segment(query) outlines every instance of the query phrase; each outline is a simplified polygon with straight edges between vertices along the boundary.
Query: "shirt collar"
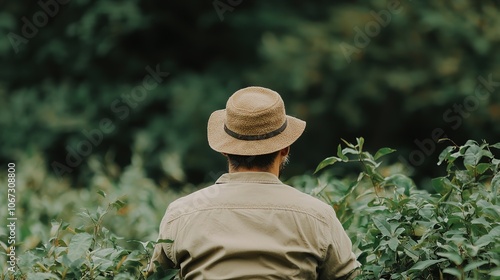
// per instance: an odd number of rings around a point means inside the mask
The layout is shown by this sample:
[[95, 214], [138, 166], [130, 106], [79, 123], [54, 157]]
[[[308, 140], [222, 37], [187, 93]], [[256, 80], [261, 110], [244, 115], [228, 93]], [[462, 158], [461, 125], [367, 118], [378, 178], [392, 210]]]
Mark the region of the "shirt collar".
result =
[[219, 177], [215, 184], [220, 184], [236, 182], [245, 183], [251, 183], [274, 184], [283, 184], [278, 177], [271, 173], [265, 172], [236, 172], [232, 173], [226, 173]]

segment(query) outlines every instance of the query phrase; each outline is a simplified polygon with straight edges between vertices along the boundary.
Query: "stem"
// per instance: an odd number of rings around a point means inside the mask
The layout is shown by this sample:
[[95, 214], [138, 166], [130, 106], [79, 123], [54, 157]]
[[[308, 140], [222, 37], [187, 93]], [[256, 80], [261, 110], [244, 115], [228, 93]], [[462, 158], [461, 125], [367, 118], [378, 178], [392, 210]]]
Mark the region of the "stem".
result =
[[359, 158], [359, 162], [361, 163], [365, 170], [365, 172], [364, 172], [370, 180], [374, 188], [375, 192], [375, 194], [379, 200], [379, 202], [381, 202], [380, 199], [381, 198], [378, 192], [378, 184], [373, 180], [372, 176], [368, 175], [367, 171], [368, 169], [365, 163], [360, 156]]
[[99, 235], [99, 232], [101, 227], [102, 221], [104, 217], [109, 211], [111, 207], [111, 203], [110, 205], [109, 203], [105, 211], [104, 212], [94, 224], [94, 237], [92, 249], [93, 248], [97, 245], [97, 239]]
[[461, 147], [452, 140], [453, 139], [447, 138], [442, 138], [438, 140], [438, 143], [445, 141], [450, 141], [456, 148], [460, 148]]
[[36, 265], [41, 268], [44, 272], [49, 272], [49, 269], [45, 267], [42, 263], [38, 262], [37, 261]]

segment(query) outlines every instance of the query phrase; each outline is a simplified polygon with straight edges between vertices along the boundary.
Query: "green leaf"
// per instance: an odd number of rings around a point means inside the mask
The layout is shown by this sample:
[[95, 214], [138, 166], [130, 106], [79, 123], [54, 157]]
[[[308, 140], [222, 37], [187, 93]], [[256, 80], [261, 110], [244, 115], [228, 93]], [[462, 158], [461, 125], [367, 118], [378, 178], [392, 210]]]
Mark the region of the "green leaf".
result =
[[367, 152], [363, 152], [362, 155], [363, 156], [362, 160], [364, 163], [368, 163], [370, 165], [376, 168], [379, 167], [381, 163], [377, 162], [372, 159], [374, 158], [370, 156]]
[[477, 146], [478, 145], [477, 141], [470, 139], [471, 140], [467, 140], [465, 144], [462, 146], [464, 147]]
[[476, 145], [472, 145], [465, 151], [464, 158], [464, 165], [477, 166], [482, 157], [492, 158], [493, 154], [489, 151], [488, 150], [484, 150], [480, 147]]
[[400, 242], [399, 241], [397, 237], [394, 237], [390, 239], [388, 243], [389, 248], [393, 251], [396, 252], [398, 246]]
[[489, 234], [481, 236], [478, 240], [477, 239], [474, 245], [475, 245], [480, 248], [486, 246], [490, 244], [490, 243], [495, 241], [495, 238], [493, 237]]
[[341, 145], [339, 143], [337, 150], [337, 155], [341, 160], [342, 161], [347, 162], [349, 159], [343, 152]]
[[349, 147], [355, 149], [356, 147], [356, 146], [350, 143], [344, 139], [341, 138], [342, 141]]
[[118, 199], [116, 201], [111, 204], [116, 210], [120, 210], [122, 208], [126, 205], [126, 203]]
[[480, 224], [484, 226], [486, 228], [490, 228], [491, 226], [490, 227], [490, 222], [489, 222], [484, 218], [486, 217], [481, 216], [481, 217], [473, 219], [472, 221], [471, 219], [471, 224]]
[[92, 256], [92, 261], [95, 267], [96, 266], [101, 271], [106, 271], [114, 267], [114, 260], [108, 258], [104, 258], [99, 256]]
[[174, 277], [178, 274], [178, 270], [176, 269], [164, 269], [158, 264], [160, 263], [155, 262], [157, 268], [158, 268], [156, 272], [147, 278], [147, 280], [169, 280], [174, 279]]
[[500, 142], [497, 143], [489, 146], [489, 147], [496, 148], [496, 149], [500, 149]]
[[489, 163], [479, 163], [476, 168], [478, 174], [482, 174], [489, 169], [490, 165]]
[[432, 185], [437, 192], [442, 195], [444, 195], [448, 193], [451, 190], [452, 186], [451, 187], [452, 184], [450, 180], [448, 178], [444, 177], [439, 177], [431, 180]]
[[402, 174], [395, 174], [385, 178], [384, 181], [387, 186], [393, 185], [399, 188], [404, 188], [404, 193], [406, 196], [410, 196], [410, 190], [414, 185], [414, 184], [413, 180], [406, 176]]
[[393, 149], [390, 148], [386, 147], [384, 147], [386, 148], [382, 148], [377, 151], [374, 157], [374, 160], [376, 160], [380, 158], [381, 157], [394, 152], [397, 150]]
[[479, 146], [475, 145], [471, 145], [465, 152], [464, 157], [464, 165], [476, 166], [479, 162], [482, 157], [482, 151]]
[[474, 269], [476, 269], [485, 264], [487, 264], [490, 262], [486, 261], [476, 261], [478, 262], [474, 262], [467, 264], [464, 268], [464, 272], [466, 272], [470, 271]]
[[453, 262], [457, 266], [462, 264], [463, 260], [461, 256], [457, 253], [453, 252], [439, 252], [435, 254], [446, 258]]
[[87, 251], [89, 250], [93, 240], [93, 236], [87, 233], [78, 233], [72, 237], [70, 243], [68, 247], [68, 253], [67, 255], [70, 261], [74, 261], [86, 255]]
[[152, 241], [148, 241], [144, 242], [139, 240], [127, 240], [127, 242], [133, 243], [137, 243], [141, 244], [142, 248], [146, 250], [155, 248], [154, 247], [154, 245], [158, 242]]
[[333, 157], [333, 156], [325, 159], [319, 164], [314, 172], [315, 173], [316, 173], [327, 166], [335, 164], [337, 162], [341, 161], [343, 160], [337, 157]]
[[358, 155], [359, 153], [359, 151], [358, 150], [347, 147], [342, 150], [342, 154], [345, 155], [349, 154]]
[[490, 159], [494, 158], [494, 156], [489, 150], [485, 150], [483, 149], [481, 153], [483, 154], [481, 155]]
[[410, 239], [405, 242], [402, 245], [404, 249], [405, 255], [412, 259], [413, 263], [414, 262], [418, 261], [419, 256], [421, 252], [419, 251], [414, 250], [416, 243], [411, 239]]
[[388, 222], [382, 218], [378, 217], [373, 217], [372, 219], [376, 227], [379, 229], [383, 236], [391, 237], [390, 226]]
[[58, 279], [60, 278], [56, 275], [51, 273], [43, 273], [39, 272], [37, 273], [28, 273], [26, 279], [29, 280], [37, 280], [44, 279], [48, 280], [53, 279]]
[[492, 178], [491, 183], [491, 192], [494, 198], [494, 201], [496, 201], [497, 197], [497, 192], [500, 186], [500, 172], [499, 172]]
[[359, 137], [361, 138], [356, 138], [358, 148], [361, 152], [363, 149], [364, 143], [365, 141], [363, 137]]
[[40, 261], [40, 257], [36, 256], [33, 252], [29, 251], [26, 252], [19, 257], [17, 265], [22, 269], [29, 268], [33, 266], [39, 261]]
[[455, 150], [457, 148], [454, 146], [448, 146], [441, 152], [439, 156], [439, 160], [437, 164], [437, 165], [441, 165], [443, 161], [449, 159], [451, 155], [451, 152]]
[[102, 208], [104, 207], [98, 206], [96, 212], [96, 214], [95, 219], [98, 220], [103, 217], [106, 213], [106, 209]]
[[62, 229], [60, 230], [66, 230], [70, 225], [69, 223], [65, 222], [61, 222], [60, 228]]
[[459, 188], [451, 182], [448, 178], [444, 177], [438, 177], [431, 180], [432, 185], [437, 192], [442, 195], [448, 195], [452, 189], [460, 190], [459, 189]]
[[443, 273], [449, 274], [454, 276], [458, 278], [456, 279], [460, 279], [462, 276], [462, 272], [459, 270], [455, 268], [445, 268], [443, 271]]
[[490, 276], [494, 276], [499, 277], [500, 275], [500, 268], [496, 268], [492, 270], [489, 274]]
[[76, 228], [74, 228], [75, 232], [78, 233], [82, 233], [86, 232], [83, 225], [80, 226]]
[[98, 194], [102, 196], [103, 198], [107, 198], [105, 197], [107, 196], [105, 192], [101, 190], [98, 190], [97, 193]]
[[425, 269], [435, 264], [445, 261], [447, 259], [440, 259], [438, 260], [430, 260], [420, 261], [418, 262], [409, 269], [409, 272], [415, 271], [419, 270], [420, 271]]

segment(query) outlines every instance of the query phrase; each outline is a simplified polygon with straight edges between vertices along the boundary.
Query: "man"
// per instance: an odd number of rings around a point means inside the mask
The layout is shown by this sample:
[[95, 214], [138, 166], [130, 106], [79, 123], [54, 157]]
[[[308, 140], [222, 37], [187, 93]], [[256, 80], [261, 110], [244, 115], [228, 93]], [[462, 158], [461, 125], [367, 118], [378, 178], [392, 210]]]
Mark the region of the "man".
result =
[[229, 173], [224, 174], [211, 186], [179, 199], [170, 204], [160, 226], [159, 239], [171, 239], [173, 243], [158, 243], [151, 259], [163, 268], [180, 268], [179, 276], [185, 280], [207, 279], [353, 279], [358, 273], [357, 269], [359, 265], [353, 252], [351, 243], [331, 206], [282, 183], [278, 178], [281, 170], [287, 161], [291, 144], [297, 140], [305, 129], [305, 121], [286, 115], [284, 104], [279, 94], [269, 89], [260, 87], [247, 87], [234, 93], [227, 102], [225, 110], [218, 110], [211, 115], [208, 122], [208, 141], [211, 148], [227, 157], [229, 165]]

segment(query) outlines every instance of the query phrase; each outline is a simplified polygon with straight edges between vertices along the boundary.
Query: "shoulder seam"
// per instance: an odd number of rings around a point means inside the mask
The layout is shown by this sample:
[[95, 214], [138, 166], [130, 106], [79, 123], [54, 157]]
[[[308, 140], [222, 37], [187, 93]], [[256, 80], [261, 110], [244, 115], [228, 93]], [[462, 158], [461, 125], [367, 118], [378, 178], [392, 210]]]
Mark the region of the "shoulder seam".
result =
[[304, 214], [309, 216], [320, 222], [325, 225], [329, 225], [326, 218], [323, 219], [313, 214], [303, 210], [291, 208], [289, 207], [266, 207], [246, 206], [248, 207], [242, 206], [214, 206], [212, 207], [206, 207], [198, 209], [195, 209], [188, 212], [183, 213], [173, 218], [166, 221], [168, 223], [170, 223], [184, 216], [192, 214], [197, 212], [209, 210], [224, 209], [245, 209], [268, 210], [276, 210], [289, 211]]

